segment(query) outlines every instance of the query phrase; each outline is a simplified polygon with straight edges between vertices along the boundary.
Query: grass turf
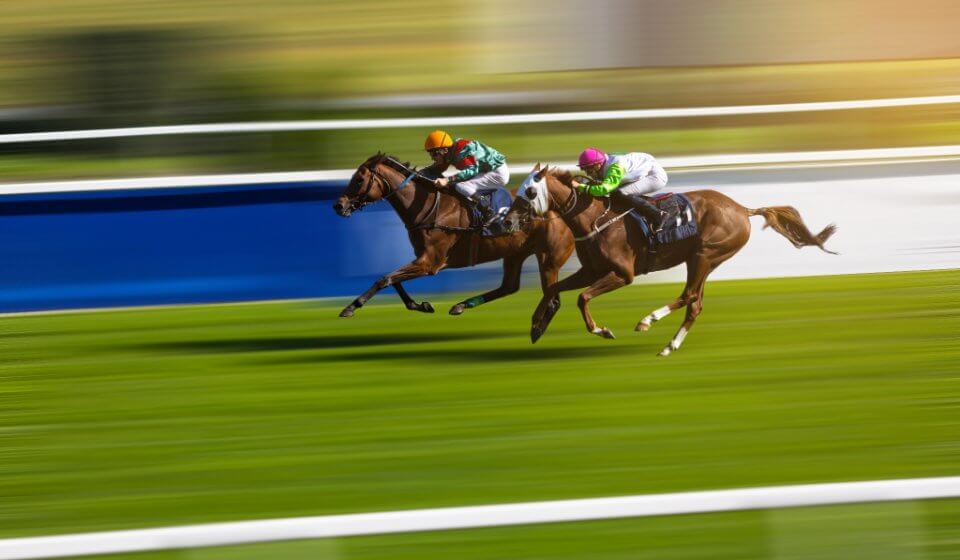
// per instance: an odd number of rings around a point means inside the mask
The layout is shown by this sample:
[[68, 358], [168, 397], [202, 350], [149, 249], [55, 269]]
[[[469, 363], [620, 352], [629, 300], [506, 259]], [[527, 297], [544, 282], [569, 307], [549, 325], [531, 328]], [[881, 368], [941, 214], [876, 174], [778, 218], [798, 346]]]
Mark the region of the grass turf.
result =
[[[202, 307], [0, 318], [0, 454], [0, 538], [247, 519], [817, 482], [956, 475], [959, 462], [960, 271], [710, 283], [702, 316], [679, 352], [665, 359], [653, 356], [671, 338], [682, 316], [674, 313], [645, 334], [631, 332], [639, 318], [673, 298], [680, 285], [631, 286], [592, 302], [593, 315], [621, 337], [613, 342], [585, 334], [571, 293], [542, 341], [529, 345], [529, 317], [539, 295], [532, 289], [453, 318], [441, 313], [457, 296], [435, 298], [437, 317], [407, 312], [391, 298], [364, 308], [351, 320], [335, 317], [342, 302]], [[717, 558], [784, 556], [769, 540], [771, 514], [744, 513], [357, 539], [313, 546], [304, 556], [323, 557], [314, 547], [337, 547], [333, 557], [353, 558], [622, 557], [692, 558], [710, 546]], [[956, 558], [959, 509], [953, 500], [918, 504], [908, 517], [917, 523], [927, 555]], [[295, 558], [297, 544], [272, 549]], [[822, 522], [827, 533], [849, 533]], [[886, 511], [897, 506], [870, 506], [869, 512]]]

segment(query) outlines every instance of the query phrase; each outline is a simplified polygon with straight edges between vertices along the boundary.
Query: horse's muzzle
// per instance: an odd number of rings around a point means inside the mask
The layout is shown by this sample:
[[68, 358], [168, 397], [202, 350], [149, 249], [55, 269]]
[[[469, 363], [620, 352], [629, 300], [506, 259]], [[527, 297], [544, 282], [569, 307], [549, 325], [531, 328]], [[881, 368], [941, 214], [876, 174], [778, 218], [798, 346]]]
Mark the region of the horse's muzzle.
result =
[[520, 215], [509, 213], [504, 218], [502, 223], [505, 233], [517, 233], [523, 230], [524, 226], [524, 221]]
[[338, 202], [333, 205], [333, 209], [339, 216], [344, 217], [348, 217], [352, 213], [352, 209], [349, 204], [345, 205], [340, 202]]

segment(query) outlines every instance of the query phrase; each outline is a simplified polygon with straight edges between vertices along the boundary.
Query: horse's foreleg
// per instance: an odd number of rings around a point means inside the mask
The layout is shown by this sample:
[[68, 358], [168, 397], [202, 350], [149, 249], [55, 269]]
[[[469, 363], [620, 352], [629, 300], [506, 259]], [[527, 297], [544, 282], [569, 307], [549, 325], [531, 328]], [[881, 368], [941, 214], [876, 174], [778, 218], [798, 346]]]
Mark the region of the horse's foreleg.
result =
[[501, 285], [497, 288], [480, 295], [469, 298], [458, 303], [451, 308], [449, 312], [452, 315], [459, 315], [463, 313], [465, 309], [470, 309], [514, 293], [519, 290], [522, 267], [525, 256], [521, 257], [508, 257], [503, 260], [503, 276]]
[[400, 297], [407, 309], [417, 311], [428, 313], [433, 313], [434, 309], [430, 303], [426, 301], [418, 303], [412, 299], [400, 282], [395, 282], [393, 286], [395, 290]]
[[605, 293], [618, 289], [628, 283], [630, 279], [623, 278], [615, 272], [611, 271], [589, 286], [588, 289], [581, 293], [578, 299], [578, 306], [580, 309], [588, 332], [606, 338], [611, 339], [615, 338], [614, 334], [608, 329], [604, 327], [599, 327], [593, 319], [589, 311], [589, 301], [594, 298]]
[[361, 307], [381, 290], [391, 285], [430, 274], [436, 274], [439, 270], [443, 268], [443, 265], [435, 265], [427, 261], [419, 259], [401, 267], [377, 280], [369, 289], [358, 297], [349, 305], [341, 311], [340, 317], [352, 317], [356, 309]]
[[535, 343], [543, 335], [560, 306], [559, 292], [581, 288], [592, 284], [596, 279], [596, 275], [585, 268], [581, 268], [566, 278], [549, 286], [545, 292], [533, 315], [531, 330], [531, 341]]
[[548, 228], [545, 246], [537, 252], [541, 284], [544, 291], [550, 286], [556, 283], [561, 269], [575, 251], [575, 244], [571, 234], [565, 226], [561, 225], [555, 228]]

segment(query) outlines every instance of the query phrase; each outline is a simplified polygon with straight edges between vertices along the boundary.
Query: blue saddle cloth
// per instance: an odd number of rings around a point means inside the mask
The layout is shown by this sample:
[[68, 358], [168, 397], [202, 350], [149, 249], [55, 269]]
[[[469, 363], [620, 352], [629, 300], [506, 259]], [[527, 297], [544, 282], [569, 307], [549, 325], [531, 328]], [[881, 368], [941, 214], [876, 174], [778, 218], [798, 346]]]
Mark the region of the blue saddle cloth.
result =
[[647, 239], [658, 244], [668, 244], [695, 236], [698, 232], [698, 228], [690, 201], [682, 194], [668, 193], [651, 199], [655, 205], [668, 213], [663, 229], [657, 234], [655, 239], [651, 239], [651, 229], [646, 219], [635, 210], [630, 213], [630, 217], [636, 222]]
[[[481, 204], [491, 209], [498, 216], [495, 220], [481, 230], [481, 235], [485, 237], [497, 236], [505, 233], [502, 223], [502, 221], [513, 201], [512, 193], [503, 187], [493, 190], [485, 191], [481, 193]], [[483, 218], [480, 210], [475, 206], [471, 205], [471, 226], [479, 230], [483, 224]]]

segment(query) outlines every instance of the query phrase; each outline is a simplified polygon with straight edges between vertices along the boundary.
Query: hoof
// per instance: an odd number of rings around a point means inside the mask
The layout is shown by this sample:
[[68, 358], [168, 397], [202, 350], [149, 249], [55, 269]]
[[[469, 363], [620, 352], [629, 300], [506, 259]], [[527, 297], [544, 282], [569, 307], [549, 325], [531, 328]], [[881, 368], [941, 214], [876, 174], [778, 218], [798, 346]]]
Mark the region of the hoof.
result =
[[663, 357], [669, 356], [672, 352], [671, 348], [668, 346], [669, 347], [665, 347], [662, 351], [658, 353], [658, 356]]
[[598, 327], [592, 331], [592, 333], [607, 339], [615, 339], [613, 332], [607, 328], [600, 328]]
[[435, 310], [429, 302], [424, 302], [420, 303], [410, 302], [406, 307], [408, 310], [421, 312], [426, 313], [434, 313]]
[[449, 314], [454, 316], [461, 315], [464, 311], [466, 307], [464, 303], [458, 303], [449, 309]]
[[339, 317], [346, 318], [353, 317], [354, 315], [354, 311], [351, 307], [347, 307], [340, 312]]
[[644, 332], [648, 331], [651, 327], [652, 325], [643, 321], [641, 321], [636, 325], [635, 330], [635, 331], [640, 332]]
[[536, 343], [542, 336], [544, 332], [541, 328], [533, 327], [531, 330], [531, 343]]

